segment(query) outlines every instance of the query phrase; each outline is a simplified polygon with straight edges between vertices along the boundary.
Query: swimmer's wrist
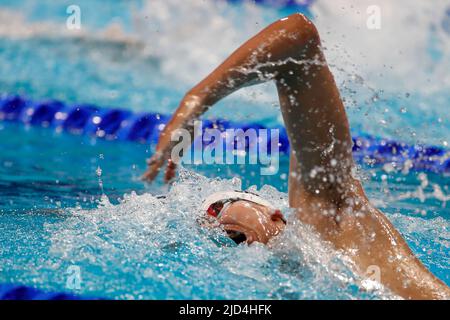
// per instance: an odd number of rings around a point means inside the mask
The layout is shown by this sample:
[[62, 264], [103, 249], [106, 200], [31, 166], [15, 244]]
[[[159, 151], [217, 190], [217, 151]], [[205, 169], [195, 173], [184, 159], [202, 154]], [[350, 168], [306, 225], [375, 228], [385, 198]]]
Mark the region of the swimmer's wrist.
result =
[[163, 153], [161, 151], [157, 151], [150, 157], [152, 158], [147, 159], [147, 165], [149, 166], [159, 161], [163, 158]]

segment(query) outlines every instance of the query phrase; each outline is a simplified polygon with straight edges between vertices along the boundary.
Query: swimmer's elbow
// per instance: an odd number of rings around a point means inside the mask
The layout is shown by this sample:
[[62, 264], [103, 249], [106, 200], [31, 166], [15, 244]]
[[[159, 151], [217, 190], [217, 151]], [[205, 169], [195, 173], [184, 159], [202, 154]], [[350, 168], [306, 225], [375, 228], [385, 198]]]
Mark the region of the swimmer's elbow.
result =
[[291, 19], [292, 19], [294, 25], [298, 28], [305, 29], [309, 29], [312, 31], [318, 32], [313, 22], [308, 17], [301, 13], [295, 13], [291, 15], [286, 18]]
[[287, 30], [290, 36], [293, 36], [300, 40], [304, 41], [306, 38], [309, 42], [313, 42], [319, 44], [320, 42], [319, 32], [313, 22], [307, 17], [303, 14], [299, 13], [294, 13], [287, 17], [280, 20], [279, 21], [283, 28]]

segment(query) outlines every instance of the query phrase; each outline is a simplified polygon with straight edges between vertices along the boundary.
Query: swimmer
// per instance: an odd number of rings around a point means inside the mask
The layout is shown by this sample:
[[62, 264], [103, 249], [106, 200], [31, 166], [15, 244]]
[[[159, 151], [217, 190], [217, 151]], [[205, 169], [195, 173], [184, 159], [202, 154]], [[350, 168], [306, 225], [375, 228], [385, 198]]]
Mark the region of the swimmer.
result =
[[[326, 62], [317, 29], [303, 14], [293, 14], [270, 25], [242, 45], [209, 75], [187, 93], [160, 136], [155, 153], [148, 162], [149, 166], [142, 179], [152, 181], [166, 162], [168, 163], [165, 176], [167, 182], [175, 176], [176, 165], [170, 158], [172, 148], [177, 142], [171, 142], [171, 134], [182, 128], [193, 131], [193, 122], [217, 102], [240, 88], [262, 82], [273, 81], [277, 88], [281, 109], [291, 148], [289, 183], [289, 206], [296, 209], [296, 218], [314, 228], [323, 239], [350, 257], [362, 276], [372, 266], [379, 266], [382, 284], [398, 295], [406, 299], [450, 299], [450, 289], [430, 272], [414, 255], [403, 238], [381, 211], [370, 204], [361, 184], [353, 175], [352, 141], [346, 112], [333, 76]], [[214, 194], [204, 204], [204, 210], [210, 215], [215, 216], [235, 241], [258, 242], [266, 243], [283, 230], [285, 222], [280, 212], [270, 204], [258, 197], [237, 193], [225, 194]]]

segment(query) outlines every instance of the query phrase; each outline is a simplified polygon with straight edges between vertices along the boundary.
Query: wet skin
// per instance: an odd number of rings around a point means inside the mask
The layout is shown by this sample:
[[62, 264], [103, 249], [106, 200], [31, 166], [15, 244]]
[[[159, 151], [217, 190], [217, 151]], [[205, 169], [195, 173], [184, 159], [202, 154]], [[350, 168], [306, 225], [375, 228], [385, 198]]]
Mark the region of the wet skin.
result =
[[[236, 50], [215, 70], [187, 93], [161, 135], [154, 156], [148, 161], [149, 167], [143, 178], [150, 181], [155, 178], [164, 164], [169, 161], [165, 177], [168, 181], [174, 176], [176, 165], [170, 161], [170, 154], [175, 142], [171, 142], [171, 135], [181, 128], [193, 130], [192, 122], [218, 101], [242, 87], [262, 82], [273, 81], [277, 88], [281, 109], [291, 148], [289, 186], [289, 205], [297, 210], [297, 218], [315, 229], [325, 241], [331, 242], [336, 249], [342, 251], [352, 259], [356, 271], [363, 276], [374, 265], [380, 269], [381, 283], [395, 293], [407, 299], [444, 299], [450, 297], [450, 289], [432, 274], [414, 255], [400, 234], [383, 214], [369, 203], [360, 181], [352, 176], [353, 161], [352, 154], [352, 142], [346, 112], [332, 74], [325, 60], [318, 32], [312, 22], [300, 14], [295, 14], [271, 24]], [[253, 219], [248, 218], [251, 212], [239, 214], [232, 211], [224, 216], [222, 223], [230, 229], [242, 228], [253, 241], [266, 242], [277, 233], [275, 227], [255, 213]]]
[[233, 203], [223, 209], [219, 219], [220, 223], [233, 239], [240, 238], [238, 242], [245, 241], [249, 244], [256, 242], [267, 244], [270, 239], [278, 234], [284, 229], [285, 225], [281, 218], [275, 216], [273, 210], [261, 205], [260, 205], [244, 200], [233, 202]]

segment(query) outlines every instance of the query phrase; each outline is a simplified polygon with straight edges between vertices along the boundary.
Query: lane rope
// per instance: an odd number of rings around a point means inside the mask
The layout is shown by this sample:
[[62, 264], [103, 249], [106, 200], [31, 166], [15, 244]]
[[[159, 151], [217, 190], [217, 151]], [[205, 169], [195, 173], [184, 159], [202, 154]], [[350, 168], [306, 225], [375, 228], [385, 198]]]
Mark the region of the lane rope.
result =
[[[63, 131], [75, 134], [83, 134], [114, 141], [135, 141], [143, 143], [156, 143], [160, 133], [170, 116], [158, 113], [135, 113], [128, 110], [113, 108], [103, 108], [90, 104], [84, 104], [68, 105], [58, 100], [35, 101], [17, 95], [0, 97], [0, 121], [15, 122], [24, 124], [51, 128], [57, 131]], [[353, 136], [353, 150], [355, 159], [359, 162], [371, 165], [389, 165], [395, 170], [408, 170], [427, 171], [439, 173], [450, 173], [450, 150], [435, 146], [419, 145], [413, 145], [398, 141], [376, 137], [361, 132]], [[282, 127], [268, 128], [261, 124], [252, 122], [247, 123], [230, 121], [221, 119], [203, 120], [203, 132], [208, 129], [215, 128], [222, 130], [239, 128], [245, 131], [250, 128], [257, 129], [279, 129], [279, 153], [288, 154], [289, 146], [286, 130]], [[268, 135], [267, 144], [267, 150], [270, 154], [270, 135]]]

